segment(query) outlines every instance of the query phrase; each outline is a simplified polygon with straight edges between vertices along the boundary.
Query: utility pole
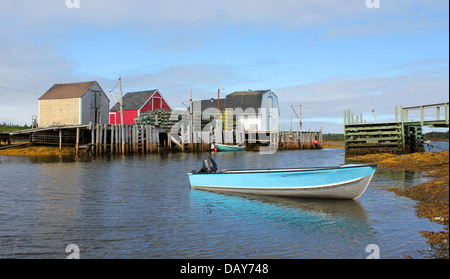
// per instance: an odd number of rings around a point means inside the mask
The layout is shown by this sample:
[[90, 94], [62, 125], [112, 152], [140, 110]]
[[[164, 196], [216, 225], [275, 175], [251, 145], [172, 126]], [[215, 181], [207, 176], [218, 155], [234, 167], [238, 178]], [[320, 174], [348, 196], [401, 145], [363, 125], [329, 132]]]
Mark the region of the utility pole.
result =
[[123, 108], [123, 97], [121, 81], [121, 77], [119, 77], [119, 81], [120, 97], [120, 110], [121, 126], [122, 134], [121, 132], [122, 140], [122, 151], [123, 155], [125, 151], [125, 137], [124, 133], [125, 133], [124, 129], [124, 125]]
[[218, 115], [217, 124], [217, 128], [219, 127], [220, 121], [220, 89], [218, 89]]
[[[299, 105], [299, 114], [297, 114], [297, 113], [292, 105], [291, 106], [291, 107], [293, 110], [299, 121], [300, 128], [300, 132], [302, 129], [302, 125], [301, 114], [302, 116], [301, 109], [301, 105]], [[292, 122], [292, 119], [291, 120]]]
[[189, 92], [189, 106], [190, 124], [190, 128], [188, 129], [190, 136], [189, 134], [189, 139], [190, 149], [193, 150], [194, 131], [193, 124], [193, 106], [192, 95], [192, 91], [190, 87]]

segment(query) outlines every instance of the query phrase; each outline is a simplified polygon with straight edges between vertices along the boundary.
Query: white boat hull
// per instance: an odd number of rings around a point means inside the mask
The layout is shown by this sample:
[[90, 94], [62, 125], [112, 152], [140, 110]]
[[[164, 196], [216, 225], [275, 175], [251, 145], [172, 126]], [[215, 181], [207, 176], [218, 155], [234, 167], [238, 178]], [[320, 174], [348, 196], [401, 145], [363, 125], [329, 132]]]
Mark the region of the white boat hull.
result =
[[189, 174], [189, 178], [191, 183], [191, 187], [195, 189], [226, 193], [249, 194], [264, 195], [286, 197], [319, 198], [340, 199], [357, 199], [365, 192], [369, 185], [377, 166], [369, 165], [359, 165], [357, 166], [346, 166], [330, 168], [295, 169], [279, 170], [249, 170], [223, 171], [218, 173], [204, 174]]

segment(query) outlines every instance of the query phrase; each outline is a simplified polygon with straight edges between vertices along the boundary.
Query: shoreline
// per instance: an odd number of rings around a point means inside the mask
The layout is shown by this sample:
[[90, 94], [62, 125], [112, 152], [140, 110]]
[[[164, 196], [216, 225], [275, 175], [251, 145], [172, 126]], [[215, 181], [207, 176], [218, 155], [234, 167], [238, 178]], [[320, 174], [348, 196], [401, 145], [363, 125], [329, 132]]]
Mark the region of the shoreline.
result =
[[394, 187], [386, 187], [386, 190], [391, 191], [398, 195], [408, 197], [418, 202], [415, 206], [417, 218], [426, 218], [433, 222], [440, 224], [445, 225], [444, 231], [437, 232], [421, 231], [421, 235], [426, 238], [430, 246], [429, 253], [431, 258], [449, 259], [449, 151], [441, 151], [439, 152], [427, 152], [396, 155], [387, 153], [381, 154], [371, 154], [359, 156], [352, 156], [346, 157], [347, 161], [352, 161], [360, 163], [373, 163], [377, 164], [381, 167], [393, 170], [404, 171], [425, 172], [427, 177], [431, 177], [430, 181], [416, 185], [406, 190], [402, 190]]
[[[416, 185], [406, 190], [402, 190], [394, 187], [386, 188], [386, 190], [391, 191], [398, 195], [408, 197], [418, 202], [415, 206], [417, 218], [426, 218], [433, 222], [445, 225], [444, 231], [437, 232], [421, 231], [421, 235], [426, 238], [431, 247], [429, 253], [432, 258], [449, 258], [449, 151], [441, 151], [439, 152], [426, 152], [397, 155], [388, 153], [378, 154], [370, 154], [359, 156], [347, 156], [345, 161], [357, 163], [372, 163], [377, 164], [381, 167], [396, 171], [404, 171], [425, 172], [427, 177], [431, 177], [431, 180], [421, 184]], [[75, 151], [73, 147], [62, 147], [62, 150], [54, 146], [28, 146], [23, 148], [4, 149], [0, 151], [0, 156], [48, 157], [75, 157]], [[343, 145], [329, 145], [324, 142], [324, 148], [343, 148]]]

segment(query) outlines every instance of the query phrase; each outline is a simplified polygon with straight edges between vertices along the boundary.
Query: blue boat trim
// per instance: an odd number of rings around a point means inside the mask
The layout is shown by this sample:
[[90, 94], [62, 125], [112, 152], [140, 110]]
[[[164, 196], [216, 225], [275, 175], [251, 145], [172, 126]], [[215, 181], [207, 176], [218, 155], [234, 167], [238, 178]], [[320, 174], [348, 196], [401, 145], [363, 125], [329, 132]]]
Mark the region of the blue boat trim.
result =
[[311, 186], [290, 187], [245, 187], [225, 186], [205, 186], [193, 185], [190, 187], [211, 187], [219, 189], [220, 188], [227, 189], [231, 188], [236, 189], [244, 189], [265, 190], [281, 190], [308, 189], [321, 188], [330, 187], [334, 187], [349, 183], [357, 182], [365, 178], [363, 177], [341, 183], [337, 183], [325, 185]]
[[207, 173], [189, 173], [189, 179], [192, 188], [204, 190], [231, 193], [258, 194], [265, 195], [299, 197], [332, 198], [357, 199], [364, 193], [373, 177], [377, 167], [376, 165], [343, 165], [345, 166], [302, 168], [256, 169], [241, 170], [243, 169], [224, 170], [219, 172]]
[[[377, 167], [377, 165], [373, 164], [362, 164], [358, 165], [347, 165], [341, 166], [323, 167], [319, 167], [297, 168], [283, 168], [261, 169], [226, 169], [219, 172], [217, 173], [223, 174], [234, 173], [232, 174], [239, 173], [250, 173], [271, 172], [290, 172], [303, 171], [301, 172], [310, 171], [327, 170], [340, 169], [349, 168], [366, 167], [368, 166], [373, 167]], [[188, 175], [190, 174], [192, 173], [188, 173]]]

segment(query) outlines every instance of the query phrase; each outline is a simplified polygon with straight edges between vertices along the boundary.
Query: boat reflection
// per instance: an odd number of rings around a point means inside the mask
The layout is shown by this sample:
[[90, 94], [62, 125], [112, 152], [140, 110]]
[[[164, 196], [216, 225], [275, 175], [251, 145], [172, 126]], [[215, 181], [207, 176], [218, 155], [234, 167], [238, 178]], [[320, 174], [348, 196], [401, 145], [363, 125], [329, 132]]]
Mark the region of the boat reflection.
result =
[[[356, 200], [324, 199], [313, 199], [286, 197], [267, 196], [247, 194], [235, 194], [211, 192], [195, 189], [191, 189], [191, 197], [196, 203], [203, 202], [210, 208], [215, 201], [222, 206], [235, 204], [237, 202], [245, 203], [245, 207], [254, 206], [260, 206], [259, 210], [271, 210], [263, 207], [263, 205], [270, 205], [278, 209], [283, 209], [286, 215], [302, 213], [311, 216], [319, 217], [319, 219], [328, 219], [339, 220], [347, 222], [355, 222], [362, 226], [369, 226], [368, 215], [362, 204]], [[262, 216], [268, 212], [261, 212]]]

